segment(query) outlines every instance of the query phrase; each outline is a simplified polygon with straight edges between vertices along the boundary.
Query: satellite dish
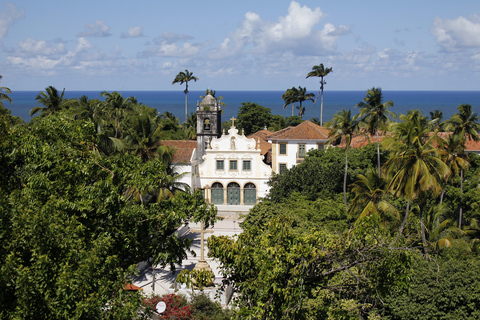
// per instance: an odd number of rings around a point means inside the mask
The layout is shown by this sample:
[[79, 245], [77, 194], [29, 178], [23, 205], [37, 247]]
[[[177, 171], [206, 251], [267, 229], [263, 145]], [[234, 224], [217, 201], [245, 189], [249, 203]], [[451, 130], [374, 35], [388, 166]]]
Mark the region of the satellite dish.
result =
[[159, 313], [163, 313], [166, 309], [166, 303], [163, 301], [161, 301], [157, 303], [156, 307], [156, 311]]

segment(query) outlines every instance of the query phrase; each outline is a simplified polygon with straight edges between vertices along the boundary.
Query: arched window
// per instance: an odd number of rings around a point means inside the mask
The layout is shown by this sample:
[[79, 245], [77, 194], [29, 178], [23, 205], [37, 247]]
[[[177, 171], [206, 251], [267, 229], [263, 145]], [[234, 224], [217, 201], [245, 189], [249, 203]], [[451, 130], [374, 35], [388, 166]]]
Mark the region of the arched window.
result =
[[231, 205], [239, 205], [240, 203], [240, 186], [239, 184], [235, 182], [232, 182], [228, 184], [227, 189], [227, 196], [228, 204]]
[[223, 186], [220, 182], [216, 182], [212, 184], [212, 203], [222, 205], [224, 202], [224, 195]]
[[254, 205], [256, 202], [256, 186], [252, 183], [246, 183], [244, 187], [244, 204], [247, 205]]

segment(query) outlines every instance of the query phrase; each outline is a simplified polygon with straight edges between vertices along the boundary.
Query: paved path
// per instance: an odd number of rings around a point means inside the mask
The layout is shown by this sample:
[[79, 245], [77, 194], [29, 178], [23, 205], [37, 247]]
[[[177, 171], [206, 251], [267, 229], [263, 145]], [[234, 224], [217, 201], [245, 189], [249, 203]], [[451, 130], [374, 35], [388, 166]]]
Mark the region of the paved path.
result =
[[[173, 274], [169, 267], [163, 268], [157, 267], [151, 268], [145, 263], [139, 266], [141, 272], [139, 276], [134, 279], [133, 284], [141, 288], [146, 295], [154, 293], [160, 295], [171, 293], [174, 291], [174, 285], [177, 275], [184, 269], [192, 270], [200, 257], [200, 232], [192, 232], [192, 230], [200, 230], [200, 223], [196, 224], [190, 224], [182, 235], [193, 239], [193, 244], [191, 249], [195, 252], [196, 256], [194, 256], [189, 253], [181, 266], [176, 266], [177, 268]], [[212, 234], [217, 236], [222, 235], [233, 236], [242, 232], [239, 223], [238, 217], [235, 212], [224, 212], [218, 216], [226, 218], [218, 221], [213, 228], [208, 228], [214, 233], [205, 233], [205, 240]], [[207, 256], [208, 249], [206, 247], [206, 241], [205, 242], [205, 258], [215, 275], [215, 283], [220, 285], [222, 277], [219, 271], [217, 262]], [[183, 294], [188, 294], [187, 290], [181, 290]]]

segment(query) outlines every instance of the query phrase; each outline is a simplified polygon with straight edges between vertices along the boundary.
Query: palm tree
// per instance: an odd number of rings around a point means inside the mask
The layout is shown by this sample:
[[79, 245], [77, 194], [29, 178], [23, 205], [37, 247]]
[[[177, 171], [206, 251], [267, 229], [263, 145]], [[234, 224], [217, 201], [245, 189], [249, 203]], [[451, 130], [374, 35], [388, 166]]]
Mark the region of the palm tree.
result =
[[430, 112], [430, 121], [431, 129], [432, 131], [443, 132], [445, 123], [443, 121], [442, 123], [443, 116], [443, 112], [439, 110], [435, 110], [432, 112]]
[[360, 174], [357, 181], [350, 185], [351, 191], [355, 193], [355, 197], [349, 207], [349, 211], [350, 215], [356, 217], [357, 223], [365, 217], [375, 215], [379, 216], [381, 222], [383, 227], [386, 227], [386, 221], [392, 219], [399, 220], [399, 215], [398, 210], [389, 202], [385, 198], [387, 193], [385, 180], [381, 178], [376, 171], [372, 169], [368, 169], [366, 176]]
[[303, 107], [298, 106], [296, 107], [298, 111], [299, 109], [298, 117], [299, 115], [302, 119], [305, 113], [305, 109], [306, 111], [305, 107]]
[[471, 105], [467, 104], [462, 104], [457, 107], [458, 112], [453, 115], [447, 122], [447, 130], [451, 130], [454, 134], [466, 137], [470, 140], [478, 141], [480, 139], [478, 131], [480, 131], [480, 124], [478, 123], [479, 119], [477, 113], [474, 113]]
[[[316, 65], [312, 67], [312, 71], [308, 73], [306, 78], [313, 77], [320, 77], [320, 89], [319, 94], [321, 91], [321, 105], [320, 122], [321, 127], [323, 124], [323, 94], [324, 86], [326, 83], [326, 81], [324, 81], [324, 77], [328, 75], [331, 72], [333, 72], [332, 68], [325, 68], [323, 64], [319, 64], [321, 65]], [[318, 99], [318, 94], [317, 97], [313, 104], [315, 104]]]
[[[455, 151], [456, 158], [464, 153], [466, 139], [477, 141], [479, 141], [480, 137], [478, 132], [480, 129], [480, 125], [478, 122], [479, 118], [477, 114], [473, 112], [471, 104], [462, 104], [457, 107], [458, 111], [447, 121], [447, 129], [453, 131], [453, 135], [458, 136], [457, 140], [454, 142], [458, 145]], [[462, 226], [463, 214], [463, 167], [460, 172], [461, 186], [461, 197], [459, 215], [459, 229]]]
[[425, 256], [428, 257], [425, 234], [424, 215], [421, 205], [425, 198], [425, 192], [431, 192], [435, 195], [439, 194], [442, 186], [441, 181], [450, 174], [450, 170], [446, 164], [442, 161], [442, 152], [434, 147], [432, 143], [435, 135], [429, 135], [429, 128], [426, 118], [421, 115], [419, 111], [412, 111], [405, 115], [401, 115], [402, 122], [398, 123], [393, 126], [394, 137], [387, 137], [382, 143], [385, 149], [391, 151], [391, 157], [385, 164], [384, 169], [389, 181], [389, 188], [394, 195], [406, 198], [407, 202], [407, 207], [404, 219], [399, 229], [399, 235], [402, 235], [403, 230], [407, 221], [411, 202], [418, 198], [420, 204], [421, 220], [421, 233]]
[[187, 118], [187, 119], [182, 125], [186, 135], [186, 139], [193, 140], [197, 139], [196, 138], [197, 126], [197, 116], [196, 112], [190, 114]]
[[359, 125], [358, 115], [351, 117], [351, 110], [342, 109], [341, 111], [337, 113], [333, 116], [332, 120], [326, 123], [326, 127], [330, 129], [329, 135], [330, 141], [341, 140], [345, 140], [345, 163], [344, 186], [344, 200], [346, 211], [347, 209], [347, 199], [346, 195], [347, 183], [348, 157], [348, 153], [351, 143], [354, 134], [358, 131]]
[[381, 171], [379, 139], [379, 130], [386, 131], [386, 126], [390, 121], [390, 117], [395, 119], [396, 115], [394, 113], [387, 109], [393, 106], [393, 102], [390, 100], [382, 104], [383, 97], [381, 88], [374, 88], [368, 90], [365, 97], [362, 102], [358, 103], [356, 106], [360, 108], [360, 115], [363, 119], [362, 120], [366, 125], [367, 132], [371, 134], [371, 135], [376, 134], [377, 144], [377, 162], [379, 175], [381, 176]]
[[56, 88], [52, 86], [48, 86], [44, 92], [40, 92], [35, 98], [38, 104], [42, 104], [44, 106], [39, 106], [32, 108], [30, 112], [30, 116], [32, 116], [36, 113], [40, 111], [42, 116], [46, 116], [54, 113], [59, 111], [67, 105], [68, 100], [64, 98], [65, 88], [60, 95]]
[[114, 138], [120, 139], [122, 135], [122, 123], [124, 119], [126, 113], [134, 108], [136, 104], [136, 98], [132, 97], [126, 98], [128, 99], [123, 98], [121, 94], [115, 91], [111, 93], [104, 91], [100, 93], [102, 97], [105, 97], [105, 111], [110, 119], [112, 119], [114, 128]]
[[184, 90], [185, 96], [185, 119], [187, 119], [188, 115], [188, 108], [187, 110], [188, 102], [188, 92], [189, 94], [188, 87], [188, 82], [193, 80], [195, 82], [200, 79], [196, 78], [198, 77], [193, 76], [193, 73], [190, 73], [186, 68], [185, 72], [179, 72], [176, 76], [172, 83], [172, 85], [178, 83], [181, 85], [184, 83], [186, 84], [186, 89]]
[[304, 107], [302, 110], [302, 103], [305, 101], [314, 101], [313, 97], [316, 96], [312, 93], [307, 93], [306, 91], [306, 87], [303, 87], [299, 86], [297, 92], [297, 101], [299, 102], [300, 106], [299, 105], [299, 110], [301, 110], [302, 116], [303, 116], [305, 109]]
[[294, 87], [290, 88], [292, 89], [287, 89], [283, 95], [282, 96], [282, 100], [284, 100], [285, 101], [284, 108], [285, 109], [287, 105], [292, 104], [292, 116], [294, 116], [294, 105], [298, 100], [298, 89]]
[[[8, 101], [11, 103], [12, 103], [12, 99], [6, 94], [11, 94], [11, 90], [9, 88], [5, 87], [0, 87], [0, 107], [4, 108], [3, 107], [3, 101]], [[0, 83], [1, 81], [2, 77], [0, 74]]]

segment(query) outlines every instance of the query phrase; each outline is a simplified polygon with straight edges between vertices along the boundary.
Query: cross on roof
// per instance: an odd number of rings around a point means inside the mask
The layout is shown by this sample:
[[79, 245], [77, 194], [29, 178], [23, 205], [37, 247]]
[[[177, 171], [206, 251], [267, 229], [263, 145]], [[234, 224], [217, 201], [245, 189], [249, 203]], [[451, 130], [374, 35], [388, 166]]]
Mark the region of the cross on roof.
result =
[[235, 117], [233, 117], [229, 120], [232, 120], [232, 127], [235, 127], [234, 124], [235, 119], [236, 121]]

